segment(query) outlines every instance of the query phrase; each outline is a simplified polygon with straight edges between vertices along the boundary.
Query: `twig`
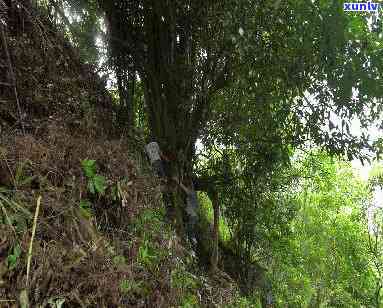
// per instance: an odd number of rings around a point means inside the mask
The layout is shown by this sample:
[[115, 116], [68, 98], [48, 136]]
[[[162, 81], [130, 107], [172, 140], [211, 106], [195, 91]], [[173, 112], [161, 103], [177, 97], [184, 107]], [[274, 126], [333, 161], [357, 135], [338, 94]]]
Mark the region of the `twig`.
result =
[[19, 120], [21, 125], [23, 134], [25, 135], [25, 130], [23, 121], [23, 117], [19, 100], [18, 95], [16, 84], [16, 80], [11, 60], [8, 48], [4, 29], [4, 25], [0, 22], [0, 27], [2, 42], [3, 48], [5, 52], [6, 57], [9, 71], [11, 76], [11, 80], [13, 88], [14, 94], [16, 100], [17, 108], [19, 116]]
[[34, 240], [37, 222], [41, 200], [41, 196], [39, 196], [37, 200], [37, 202], [35, 214], [33, 223], [32, 234], [29, 247], [27, 263], [27, 272], [26, 287], [28, 288], [29, 277], [30, 271], [30, 267], [32, 255], [33, 240]]

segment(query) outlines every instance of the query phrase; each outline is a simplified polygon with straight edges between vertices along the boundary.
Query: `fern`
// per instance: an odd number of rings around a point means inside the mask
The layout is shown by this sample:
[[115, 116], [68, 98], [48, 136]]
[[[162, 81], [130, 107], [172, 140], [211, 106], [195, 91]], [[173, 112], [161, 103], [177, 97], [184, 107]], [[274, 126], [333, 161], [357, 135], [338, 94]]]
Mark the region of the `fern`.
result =
[[106, 187], [106, 180], [104, 176], [100, 175], [97, 174], [96, 160], [90, 160], [86, 159], [81, 162], [82, 167], [86, 177], [87, 177], [88, 181], [88, 186], [87, 184], [88, 189], [91, 194], [97, 194], [95, 193], [102, 195], [105, 193]]

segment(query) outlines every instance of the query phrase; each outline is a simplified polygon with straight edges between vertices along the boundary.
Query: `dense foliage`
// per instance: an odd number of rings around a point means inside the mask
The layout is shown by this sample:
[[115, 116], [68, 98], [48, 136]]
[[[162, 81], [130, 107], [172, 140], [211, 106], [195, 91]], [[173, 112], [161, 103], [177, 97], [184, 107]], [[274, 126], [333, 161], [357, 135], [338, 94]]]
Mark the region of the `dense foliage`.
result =
[[370, 254], [368, 242], [368, 228], [364, 213], [371, 205], [371, 194], [367, 184], [356, 176], [350, 166], [344, 162], [335, 161], [322, 154], [311, 154], [301, 162], [302, 173], [299, 188], [294, 197], [299, 207], [299, 211], [290, 224], [291, 233], [282, 243], [278, 242], [274, 244], [275, 261], [272, 272], [275, 286], [280, 296], [279, 303], [287, 303], [292, 307], [304, 306], [317, 307], [321, 306], [340, 307], [348, 307], [375, 306], [375, 283], [376, 275]]

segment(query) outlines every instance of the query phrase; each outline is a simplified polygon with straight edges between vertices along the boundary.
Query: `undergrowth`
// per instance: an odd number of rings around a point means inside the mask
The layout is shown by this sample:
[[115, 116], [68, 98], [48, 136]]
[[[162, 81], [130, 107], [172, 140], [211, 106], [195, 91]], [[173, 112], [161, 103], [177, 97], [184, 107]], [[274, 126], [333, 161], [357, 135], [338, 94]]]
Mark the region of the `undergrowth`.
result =
[[[146, 167], [129, 152], [129, 144], [122, 140], [112, 141], [69, 137], [65, 131], [52, 131], [43, 138], [31, 136], [16, 136], [2, 140], [2, 172], [9, 175], [11, 181], [0, 189], [1, 225], [0, 268], [1, 298], [20, 302], [20, 296], [26, 289], [29, 303], [34, 306], [48, 307], [53, 305], [82, 306], [153, 306], [180, 307], [221, 306], [234, 300], [236, 289], [235, 284], [211, 279], [200, 269], [195, 257], [166, 220], [158, 182]], [[37, 221], [36, 234], [33, 245], [30, 284], [26, 286], [26, 266], [36, 200], [38, 195], [42, 196], [41, 210]]]

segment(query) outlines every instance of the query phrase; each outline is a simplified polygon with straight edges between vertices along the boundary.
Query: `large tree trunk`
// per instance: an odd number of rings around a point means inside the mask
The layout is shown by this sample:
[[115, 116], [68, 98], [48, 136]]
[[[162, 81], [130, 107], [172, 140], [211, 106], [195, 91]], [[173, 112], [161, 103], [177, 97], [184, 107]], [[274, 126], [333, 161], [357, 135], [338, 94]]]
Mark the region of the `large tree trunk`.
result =
[[119, 102], [120, 100], [118, 119], [120, 126], [129, 128], [134, 128], [135, 124], [134, 92], [135, 86], [135, 82], [136, 78], [134, 72], [126, 72], [122, 67], [122, 65], [116, 65], [116, 76], [119, 94]]

